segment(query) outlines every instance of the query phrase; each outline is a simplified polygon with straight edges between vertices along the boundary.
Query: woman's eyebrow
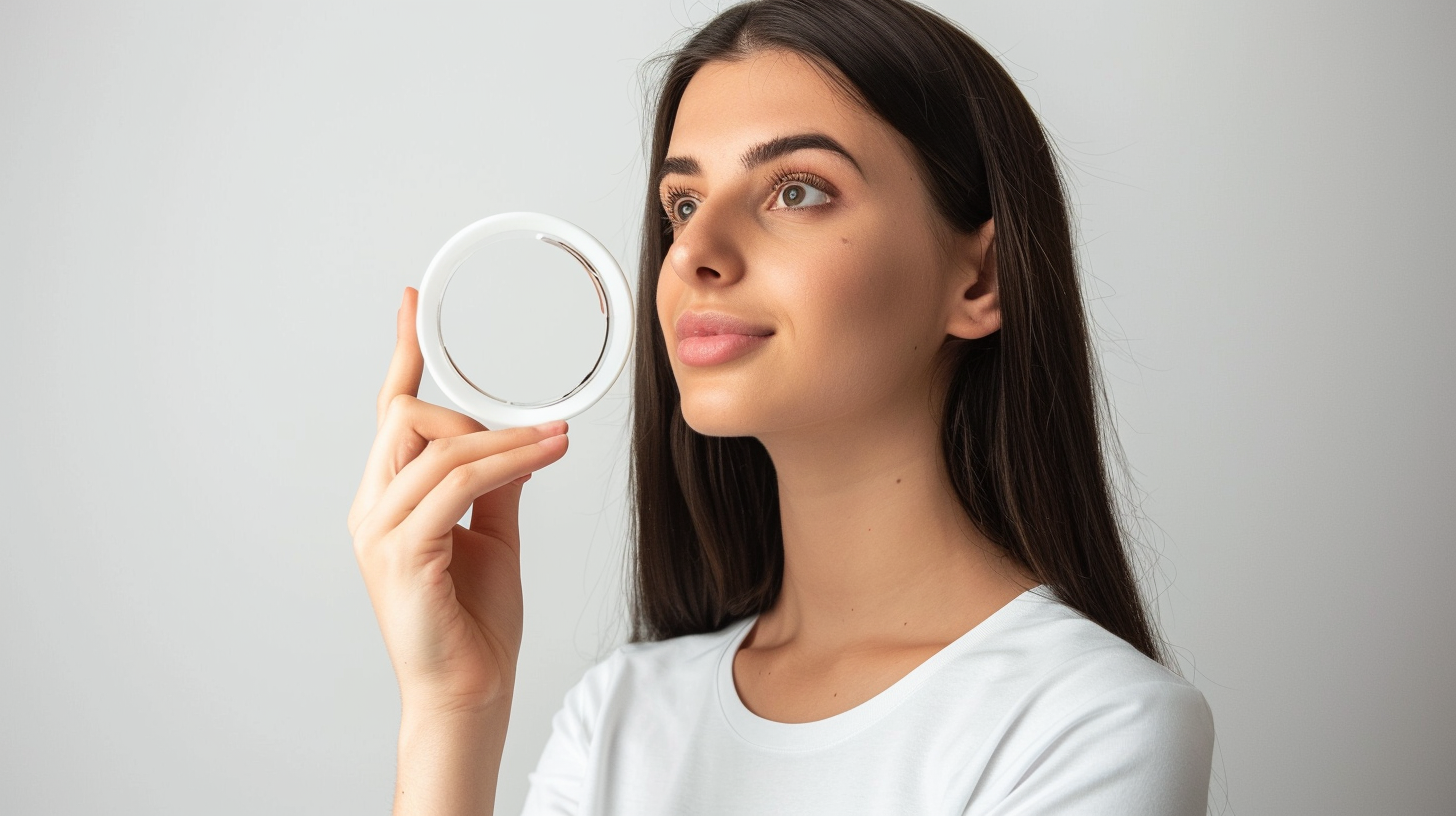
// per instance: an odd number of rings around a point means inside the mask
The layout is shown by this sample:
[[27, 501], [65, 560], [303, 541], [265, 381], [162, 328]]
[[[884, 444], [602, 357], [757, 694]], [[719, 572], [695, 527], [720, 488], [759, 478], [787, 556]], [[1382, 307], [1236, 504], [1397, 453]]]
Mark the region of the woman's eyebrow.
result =
[[[773, 159], [799, 150], [816, 149], [828, 151], [843, 156], [863, 178], [863, 172], [855, 158], [834, 139], [821, 133], [804, 133], [778, 137], [751, 147], [742, 155], [740, 161], [745, 170], [750, 170]], [[659, 187], [666, 176], [671, 174], [696, 175], [701, 174], [701, 166], [693, 157], [666, 157], [658, 174], [654, 187]]]

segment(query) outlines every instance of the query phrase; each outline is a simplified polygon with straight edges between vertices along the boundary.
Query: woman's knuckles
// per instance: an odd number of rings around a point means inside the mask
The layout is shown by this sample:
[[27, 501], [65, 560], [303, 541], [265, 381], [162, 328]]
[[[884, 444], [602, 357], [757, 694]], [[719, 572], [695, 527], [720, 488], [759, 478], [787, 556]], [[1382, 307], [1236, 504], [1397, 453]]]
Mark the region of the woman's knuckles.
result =
[[475, 461], [453, 467], [442, 482], [443, 487], [451, 493], [473, 492], [479, 477]]
[[404, 420], [414, 408], [415, 404], [420, 402], [417, 397], [404, 393], [399, 393], [391, 397], [386, 408], [385, 420]]

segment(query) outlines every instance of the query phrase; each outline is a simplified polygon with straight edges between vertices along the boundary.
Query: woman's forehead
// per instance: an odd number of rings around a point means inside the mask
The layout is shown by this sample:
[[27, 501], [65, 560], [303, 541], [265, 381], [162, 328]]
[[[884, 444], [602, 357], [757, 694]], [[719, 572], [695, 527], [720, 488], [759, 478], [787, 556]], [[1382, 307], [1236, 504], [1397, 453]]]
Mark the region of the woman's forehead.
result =
[[892, 128], [846, 97], [845, 92], [809, 59], [793, 52], [766, 50], [736, 61], [711, 61], [698, 70], [683, 93], [674, 121], [667, 155], [691, 157], [703, 163], [735, 167], [743, 150], [771, 139], [799, 133], [820, 133], [832, 138], [856, 157], [868, 177], [870, 165], [884, 161], [882, 154], [903, 151]]
[[685, 149], [705, 146], [702, 142], [709, 140], [716, 144], [736, 132], [760, 136], [766, 131], [824, 131], [841, 141], [863, 142], [863, 133], [877, 123], [866, 111], [844, 99], [844, 93], [806, 58], [789, 51], [759, 52], [737, 61], [711, 61], [698, 70], [685, 90], [675, 115], [671, 145]]

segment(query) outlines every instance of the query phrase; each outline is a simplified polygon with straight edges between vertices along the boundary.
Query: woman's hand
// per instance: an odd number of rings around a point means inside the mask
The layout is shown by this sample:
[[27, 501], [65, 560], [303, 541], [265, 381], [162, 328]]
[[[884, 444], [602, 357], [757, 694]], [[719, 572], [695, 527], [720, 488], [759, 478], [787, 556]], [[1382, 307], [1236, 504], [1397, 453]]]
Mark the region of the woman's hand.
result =
[[[560, 459], [567, 447], [565, 420], [534, 427], [489, 430], [469, 416], [416, 399], [423, 366], [414, 323], [418, 291], [407, 287], [397, 319], [397, 342], [384, 385], [378, 397], [378, 428], [348, 520], [356, 556], [398, 680], [405, 709], [465, 713], [500, 705], [511, 698], [522, 634], [523, 605], [520, 577], [518, 510], [521, 488], [532, 472]], [[469, 530], [456, 524], [468, 507], [473, 509]]]

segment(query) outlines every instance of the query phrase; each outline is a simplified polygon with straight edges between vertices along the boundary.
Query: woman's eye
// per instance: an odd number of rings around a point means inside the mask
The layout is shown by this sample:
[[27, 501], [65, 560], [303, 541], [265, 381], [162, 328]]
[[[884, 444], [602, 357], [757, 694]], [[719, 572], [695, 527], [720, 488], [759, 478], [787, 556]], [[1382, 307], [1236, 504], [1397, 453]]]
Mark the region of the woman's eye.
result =
[[[802, 209], [829, 203], [829, 194], [814, 184], [801, 180], [782, 182], [775, 197], [775, 205], [769, 209]], [[675, 189], [669, 191], [665, 208], [669, 222], [674, 226], [684, 225], [694, 214], [699, 203], [684, 191]]]
[[827, 194], [815, 187], [804, 182], [796, 181], [783, 186], [774, 203], [783, 203], [785, 207], [812, 206], [827, 203], [828, 199]]

